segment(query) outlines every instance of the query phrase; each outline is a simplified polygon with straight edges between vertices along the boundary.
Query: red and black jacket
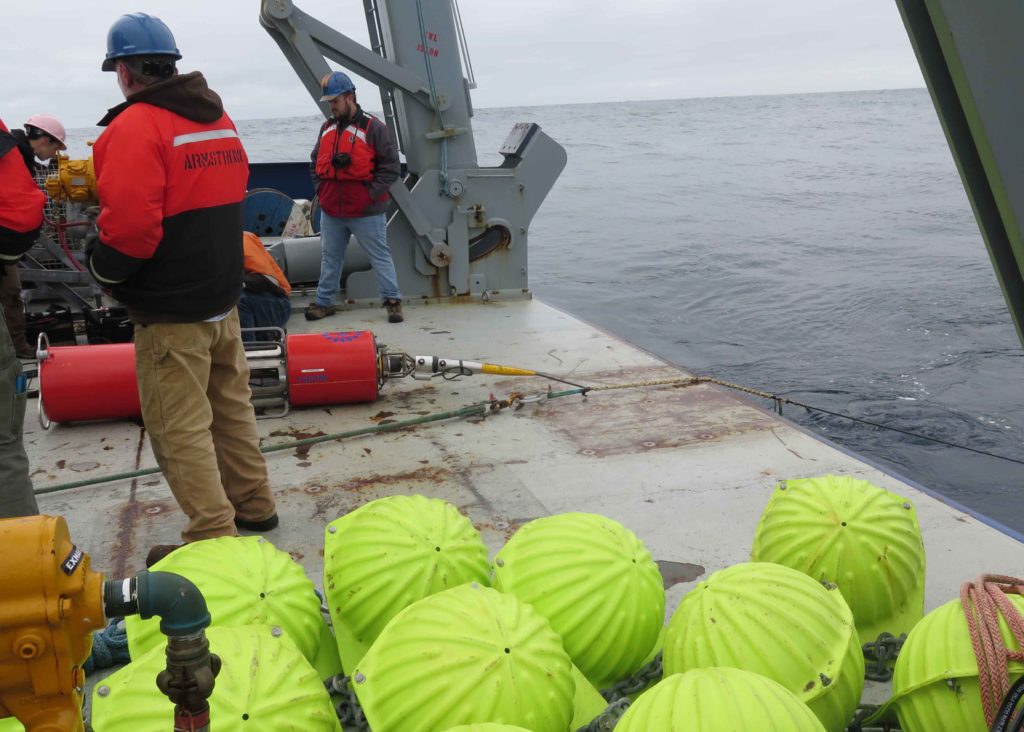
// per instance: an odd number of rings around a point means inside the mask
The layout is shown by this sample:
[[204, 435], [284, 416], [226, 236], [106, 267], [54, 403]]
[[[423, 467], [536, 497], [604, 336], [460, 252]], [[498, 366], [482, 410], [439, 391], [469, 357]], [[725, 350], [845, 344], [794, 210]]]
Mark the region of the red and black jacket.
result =
[[242, 205], [248, 177], [248, 160], [234, 125], [199, 71], [162, 81], [128, 97], [126, 102], [110, 110], [99, 124], [107, 126], [94, 145], [94, 162], [101, 208], [99, 241], [89, 258], [90, 271], [116, 298], [127, 305], [134, 322], [199, 322], [230, 310], [237, 303], [242, 289], [243, 263], [242, 237], [243, 219]]
[[27, 168], [17, 139], [0, 120], [0, 262], [14, 262], [30, 249], [37, 237], [43, 221], [43, 211], [46, 201], [45, 195], [36, 184]]
[[[400, 167], [397, 145], [393, 134], [386, 124], [357, 106], [355, 117], [349, 121], [330, 119], [321, 126], [317, 142], [311, 154], [311, 174], [322, 210], [331, 216], [349, 218], [377, 215], [385, 212], [389, 198], [387, 191], [400, 175]], [[350, 163], [342, 168], [331, 163], [339, 153], [348, 156]]]

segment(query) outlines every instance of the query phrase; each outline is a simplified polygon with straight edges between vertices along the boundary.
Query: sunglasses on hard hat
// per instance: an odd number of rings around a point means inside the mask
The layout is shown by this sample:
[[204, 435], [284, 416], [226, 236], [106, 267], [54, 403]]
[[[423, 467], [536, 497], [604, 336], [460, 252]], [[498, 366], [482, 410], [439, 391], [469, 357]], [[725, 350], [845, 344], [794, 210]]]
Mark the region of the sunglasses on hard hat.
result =
[[48, 133], [36, 127], [30, 127], [26, 132], [26, 137], [30, 140], [35, 140], [43, 138], [47, 138], [54, 143], [60, 143], [57, 139]]

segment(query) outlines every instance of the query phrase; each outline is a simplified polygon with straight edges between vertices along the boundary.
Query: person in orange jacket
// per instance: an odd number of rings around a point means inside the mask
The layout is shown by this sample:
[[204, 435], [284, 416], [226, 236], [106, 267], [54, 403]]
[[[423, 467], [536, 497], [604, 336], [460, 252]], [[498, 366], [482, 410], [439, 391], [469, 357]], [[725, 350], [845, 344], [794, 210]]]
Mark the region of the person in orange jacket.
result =
[[[106, 127], [92, 148], [101, 209], [97, 222], [100, 233], [87, 265], [97, 281], [127, 306], [134, 328], [136, 368], [143, 418], [155, 456], [173, 494], [190, 521], [181, 538], [186, 542], [237, 534], [236, 527], [263, 533], [277, 527], [278, 519], [251, 401], [249, 376], [236, 305], [241, 294], [243, 265], [242, 205], [249, 173], [247, 157], [233, 122], [199, 71], [179, 75], [175, 63], [181, 57], [170, 29], [157, 18], [140, 12], [121, 16], [109, 30], [103, 71], [114, 71], [125, 102], [111, 109], [99, 124]], [[155, 563], [179, 545], [161, 544], [150, 549], [146, 565]]]
[[291, 315], [290, 293], [291, 287], [286, 277], [274, 259], [267, 251], [259, 237], [251, 232], [243, 232], [244, 268], [243, 289], [238, 306], [239, 319], [243, 333], [243, 341], [271, 340], [273, 336], [245, 331], [252, 328], [275, 327], [284, 329]]
[[[25, 376], [16, 355], [14, 344], [9, 336], [5, 318], [0, 316], [0, 519], [37, 514], [38, 510], [28, 469], [29, 465], [23, 442], [23, 427], [27, 393]], [[45, 196], [30, 176], [17, 150], [17, 142], [0, 119], [0, 187], [3, 191], [0, 201], [0, 262], [15, 262], [32, 246], [42, 225]]]

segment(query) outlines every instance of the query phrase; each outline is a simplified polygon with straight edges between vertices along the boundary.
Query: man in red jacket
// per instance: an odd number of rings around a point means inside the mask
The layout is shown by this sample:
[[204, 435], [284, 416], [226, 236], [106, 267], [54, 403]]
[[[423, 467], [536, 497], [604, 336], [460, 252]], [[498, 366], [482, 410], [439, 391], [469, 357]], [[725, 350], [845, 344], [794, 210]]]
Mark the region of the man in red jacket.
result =
[[335, 313], [345, 253], [350, 237], [354, 235], [367, 254], [377, 279], [379, 293], [391, 323], [403, 322], [403, 315], [396, 271], [386, 237], [386, 211], [390, 186], [399, 179], [400, 169], [397, 145], [393, 133], [382, 121], [364, 112], [356, 101], [355, 88], [350, 78], [342, 72], [333, 72], [322, 77], [322, 101], [328, 101], [333, 116], [322, 125], [311, 155], [311, 174], [321, 208], [322, 263], [315, 301], [306, 308], [306, 320], [317, 320]]
[[[114, 71], [126, 101], [110, 110], [99, 124], [106, 127], [93, 148], [100, 206], [98, 243], [88, 259], [93, 276], [127, 307], [135, 328], [136, 365], [143, 417], [156, 459], [189, 523], [181, 538], [186, 542], [236, 534], [236, 527], [265, 532], [279, 523], [250, 399], [249, 372], [242, 344], [237, 309], [243, 276], [242, 206], [248, 175], [248, 161], [234, 125], [199, 71], [179, 76], [174, 62], [181, 58], [170, 30], [157, 18], [138, 12], [120, 17], [109, 30], [104, 71]], [[159, 560], [177, 545], [161, 545], [151, 549], [147, 565]]]
[[[38, 510], [28, 470], [28, 462], [23, 442], [23, 426], [27, 392], [26, 381], [4, 318], [0, 315], [0, 519], [37, 514]], [[32, 179], [19, 154], [16, 140], [0, 119], [0, 256], [0, 263], [14, 263], [32, 246], [42, 225], [45, 196]]]

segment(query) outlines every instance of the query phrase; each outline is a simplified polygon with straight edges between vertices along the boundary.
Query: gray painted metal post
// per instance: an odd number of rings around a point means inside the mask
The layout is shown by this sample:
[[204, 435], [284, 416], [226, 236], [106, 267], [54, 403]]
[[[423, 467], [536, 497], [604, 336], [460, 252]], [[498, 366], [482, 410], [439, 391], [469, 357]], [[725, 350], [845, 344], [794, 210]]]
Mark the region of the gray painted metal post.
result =
[[1024, 340], [1024, 244], [1021, 227], [1024, 222], [1024, 137], [1020, 132], [1024, 100], [1020, 94], [1024, 84], [1024, 67], [1019, 46], [1024, 35], [1024, 5], [1018, 0], [896, 0], [978, 222], [1022, 344]]
[[[452, 168], [475, 167], [478, 161], [470, 125], [470, 106], [459, 53], [458, 36], [450, 0], [383, 0], [384, 20], [389, 30], [388, 57], [396, 63], [429, 81], [432, 76], [440, 113], [407, 99], [407, 95], [399, 89], [394, 96], [401, 127], [409, 139], [404, 147], [409, 170], [417, 173], [441, 169], [441, 139], [447, 139], [448, 166]], [[409, 144], [415, 139], [419, 144]]]

